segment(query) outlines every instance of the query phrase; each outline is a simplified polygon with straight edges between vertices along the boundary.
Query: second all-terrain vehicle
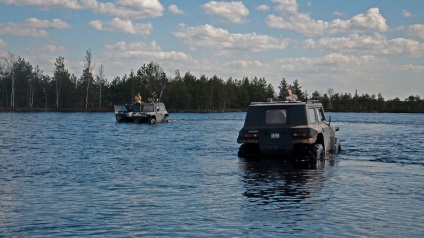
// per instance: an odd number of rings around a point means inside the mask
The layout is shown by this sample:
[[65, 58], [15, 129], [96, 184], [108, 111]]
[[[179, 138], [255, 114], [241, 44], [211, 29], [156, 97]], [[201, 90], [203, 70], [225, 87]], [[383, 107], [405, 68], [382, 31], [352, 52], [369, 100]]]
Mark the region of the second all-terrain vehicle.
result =
[[296, 161], [311, 161], [319, 159], [323, 159], [328, 155], [339, 153], [341, 150], [341, 145], [339, 141], [335, 136], [335, 132], [339, 130], [339, 127], [331, 127], [331, 118], [327, 121], [322, 104], [316, 101], [301, 102], [299, 101], [272, 101], [270, 102], [253, 102], [248, 108], [246, 115], [244, 126], [239, 132], [237, 142], [242, 144], [239, 151], [239, 157], [245, 157], [251, 154], [265, 156], [292, 158]]
[[152, 124], [164, 122], [168, 122], [169, 115], [165, 108], [165, 104], [161, 102], [154, 102], [150, 103], [146, 103], [130, 105], [114, 105], [115, 113], [115, 117], [117, 122], [124, 122], [145, 123]]

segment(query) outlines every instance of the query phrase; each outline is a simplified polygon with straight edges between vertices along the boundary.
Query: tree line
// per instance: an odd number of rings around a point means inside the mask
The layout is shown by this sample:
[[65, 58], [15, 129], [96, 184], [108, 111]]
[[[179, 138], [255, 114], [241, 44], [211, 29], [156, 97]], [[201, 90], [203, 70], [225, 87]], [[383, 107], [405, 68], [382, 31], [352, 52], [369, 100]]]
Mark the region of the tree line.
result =
[[53, 75], [47, 75], [37, 66], [32, 65], [23, 58], [9, 52], [7, 56], [0, 58], [0, 110], [51, 111], [113, 111], [113, 104], [133, 104], [135, 93], [140, 92], [145, 102], [154, 91], [160, 101], [165, 103], [169, 111], [196, 111], [200, 112], [213, 111], [244, 111], [250, 103], [255, 101], [280, 100], [285, 100], [285, 91], [290, 88], [298, 97], [300, 101], [313, 100], [318, 100], [323, 104], [327, 111], [352, 112], [424, 112], [424, 101], [418, 95], [409, 97], [403, 100], [397, 98], [386, 101], [380, 93], [378, 95], [342, 93], [336, 93], [331, 87], [324, 93], [316, 91], [310, 94], [303, 90], [297, 78], [291, 85], [283, 78], [278, 87], [278, 92], [275, 91], [274, 87], [263, 78], [222, 79], [215, 75], [209, 78], [204, 75], [197, 77], [188, 72], [183, 75], [176, 69], [174, 77], [167, 76], [159, 64], [152, 62], [142, 65], [137, 71], [133, 70], [128, 74], [108, 80], [104, 77], [104, 65], [94, 66], [91, 50], [87, 50], [83, 60], [83, 67], [80, 77], [70, 74], [65, 65], [65, 59], [61, 56], [56, 58]]

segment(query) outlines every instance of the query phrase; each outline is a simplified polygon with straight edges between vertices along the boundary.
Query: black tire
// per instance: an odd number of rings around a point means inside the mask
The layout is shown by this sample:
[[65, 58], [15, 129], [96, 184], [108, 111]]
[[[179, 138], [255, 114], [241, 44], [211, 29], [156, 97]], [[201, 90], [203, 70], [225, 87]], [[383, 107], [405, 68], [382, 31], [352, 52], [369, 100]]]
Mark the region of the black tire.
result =
[[246, 159], [255, 159], [260, 157], [260, 152], [259, 147], [258, 145], [246, 144], [242, 144], [239, 149], [238, 153], [238, 157]]
[[314, 156], [316, 160], [323, 160], [325, 158], [324, 147], [323, 148], [322, 144], [315, 144], [313, 148], [313, 156]]
[[155, 124], [156, 122], [155, 118], [149, 118], [149, 122], [148, 120], [149, 124]]
[[335, 154], [337, 154], [341, 153], [342, 149], [340, 141], [336, 138], [335, 141]]

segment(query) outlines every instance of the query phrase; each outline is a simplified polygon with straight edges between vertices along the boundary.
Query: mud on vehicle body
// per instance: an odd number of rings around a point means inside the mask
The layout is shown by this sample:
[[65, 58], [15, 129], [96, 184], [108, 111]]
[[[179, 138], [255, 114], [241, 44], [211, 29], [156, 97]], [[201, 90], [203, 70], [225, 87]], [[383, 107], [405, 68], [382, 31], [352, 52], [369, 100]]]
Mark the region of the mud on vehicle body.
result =
[[326, 155], [338, 153], [342, 150], [340, 143], [335, 136], [335, 132], [340, 128], [330, 126], [331, 119], [327, 122], [322, 104], [315, 101], [303, 102], [298, 102], [278, 101], [276, 102], [253, 102], [248, 108], [246, 115], [244, 127], [239, 132], [237, 142], [242, 144], [239, 151], [239, 157], [254, 155], [291, 158], [297, 161], [308, 161], [320, 159], [324, 159]]

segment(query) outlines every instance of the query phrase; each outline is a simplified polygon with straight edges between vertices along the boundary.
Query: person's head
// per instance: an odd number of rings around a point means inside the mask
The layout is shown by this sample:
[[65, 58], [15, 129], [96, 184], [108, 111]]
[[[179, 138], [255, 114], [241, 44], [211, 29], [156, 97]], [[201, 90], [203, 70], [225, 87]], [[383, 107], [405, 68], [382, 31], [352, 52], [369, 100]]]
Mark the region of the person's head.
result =
[[286, 96], [291, 96], [292, 94], [292, 90], [291, 89], [287, 89], [286, 94], [288, 95]]
[[140, 92], [137, 92], [137, 95], [140, 96]]

